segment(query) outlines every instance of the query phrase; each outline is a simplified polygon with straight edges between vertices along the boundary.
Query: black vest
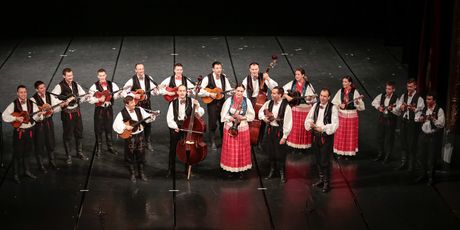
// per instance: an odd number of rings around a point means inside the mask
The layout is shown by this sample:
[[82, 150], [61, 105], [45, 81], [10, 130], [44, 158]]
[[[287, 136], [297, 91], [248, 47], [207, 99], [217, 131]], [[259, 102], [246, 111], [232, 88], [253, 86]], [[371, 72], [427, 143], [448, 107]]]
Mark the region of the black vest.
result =
[[[59, 84], [61, 88], [61, 93], [60, 95], [67, 97], [68, 97], [73, 94], [73, 95], [78, 96], [79, 96], [78, 86], [76, 82], [72, 81], [72, 90], [65, 81], [66, 80], [62, 80]], [[78, 100], [74, 100], [68, 104], [70, 105], [68, 106], [72, 106], [76, 104], [77, 102], [79, 106], [79, 104]]]
[[[17, 99], [13, 101], [14, 105], [14, 112], [22, 112], [23, 110], [21, 104], [20, 106], [20, 101], [21, 100]], [[27, 111], [30, 116], [33, 112], [33, 105], [31, 100], [27, 99], [26, 101]], [[32, 119], [32, 117], [30, 117], [30, 123], [32, 124], [35, 122]]]
[[[179, 108], [179, 98], [177, 98], [173, 101], [172, 106], [173, 104], [173, 110], [174, 120], [176, 123], [180, 120], [178, 120]], [[191, 98], [187, 97], [186, 98], [186, 103], [185, 107], [186, 111], [185, 110], [186, 117], [190, 117], [192, 112], [192, 102]]]
[[[412, 98], [412, 99], [408, 104], [408, 105], [415, 104], [417, 106], [420, 95], [417, 93], [415, 93]], [[415, 118], [415, 112], [409, 110], [409, 120], [413, 121]], [[408, 98], [408, 92], [406, 92], [403, 96], [403, 103], [406, 103]], [[407, 112], [402, 113], [403, 118], [405, 116], [403, 115]]]
[[[216, 85], [214, 81], [213, 74], [211, 73], [207, 75], [208, 79], [208, 85], [204, 88], [208, 88], [213, 89], [217, 86]], [[220, 78], [222, 86], [222, 90], [225, 91], [226, 88], [225, 79], [226, 78], [224, 74], [221, 74]]]
[[[41, 106], [45, 104], [45, 103], [51, 105], [52, 105], [51, 102], [51, 94], [47, 92], [45, 94], [45, 101], [43, 101], [41, 97], [40, 97], [38, 93], [35, 93], [32, 97], [35, 99], [37, 106]], [[49, 116], [51, 117], [54, 115], [52, 114]]]
[[[333, 106], [331, 102], [328, 102], [325, 109], [323, 123], [325, 124], [323, 125], [331, 124], [332, 112], [332, 106]], [[316, 105], [313, 118], [313, 123], [314, 121], [315, 125], [318, 117], [320, 106], [320, 102], [317, 102]]]
[[[397, 97], [394, 92], [391, 97], [389, 102], [389, 106], [391, 105], [395, 105], [398, 97]], [[384, 102], [386, 98], [386, 92], [385, 92], [381, 94], [380, 105], [380, 106], [385, 107]], [[388, 111], [387, 116], [394, 117], [396, 117], [397, 116], [390, 111]], [[385, 115], [382, 111], [380, 114], [381, 118], [382, 117]], [[394, 107], [393, 108], [394, 110]]]
[[[94, 83], [96, 87], [96, 88], [99, 92], [103, 92], [104, 90], [99, 81], [98, 81]], [[107, 81], [107, 89], [111, 94], [113, 91], [113, 87], [112, 82], [107, 80], [106, 83]], [[112, 96], [110, 101], [113, 106], [114, 100], [114, 99]]]
[[[254, 86], [252, 84], [252, 78], [251, 76], [247, 76], [246, 81], [247, 79], [247, 94], [248, 98], [251, 98], [253, 94], [254, 88]], [[263, 85], [262, 91], [265, 93], [269, 92], [268, 91], [268, 88], [263, 79], [263, 73], [259, 73], [258, 78], [259, 84], [264, 84]], [[260, 89], [260, 85], [259, 86], [259, 91]]]
[[[125, 107], [123, 110], [122, 108], [121, 114], [122, 112], [123, 122], [126, 122], [132, 120], [132, 119], [127, 109]], [[142, 116], [141, 112], [139, 108], [136, 108], [134, 109], [137, 116], [137, 121], [141, 121], [142, 120]]]
[[[170, 78], [169, 87], [173, 88], [176, 87], [175, 81], [175, 77], [173, 74]], [[182, 76], [182, 85], [186, 86], [188, 89], [187, 80], [185, 76], [184, 76]]]
[[[137, 75], [135, 75], [132, 77], [133, 85], [131, 88], [131, 91], [136, 91], [138, 89], [142, 89], [140, 83], [139, 79], [138, 79]], [[144, 80], [145, 86], [145, 92], [149, 91], [150, 89], [150, 81], [149, 76], [145, 74]], [[146, 93], [147, 99], [150, 99], [150, 93]]]
[[[355, 100], [354, 99], [354, 96], [355, 88], [351, 88], [351, 90], [348, 94], [348, 102], [350, 102], [346, 107], [345, 106], [345, 110], [353, 110], [357, 108], [353, 105], [355, 104], [349, 101]], [[341, 101], [343, 104], [344, 100], [345, 91], [343, 87], [341, 90]]]
[[[436, 119], [438, 118], [439, 106], [436, 104], [431, 115]], [[443, 129], [441, 128], [436, 127], [433, 121], [430, 121], [431, 128], [434, 130], [439, 131]], [[427, 107], [426, 105], [422, 111], [422, 115], [425, 116], [426, 116], [426, 113], [428, 109], [428, 104]]]
[[[285, 99], [283, 99], [279, 108], [278, 114], [276, 118], [278, 119], [277, 122], [280, 128], [282, 128], [284, 124], [284, 119], [286, 107], [288, 105], [288, 101]], [[268, 105], [268, 109], [271, 113], [272, 112], [274, 104], [274, 100], [270, 100]]]

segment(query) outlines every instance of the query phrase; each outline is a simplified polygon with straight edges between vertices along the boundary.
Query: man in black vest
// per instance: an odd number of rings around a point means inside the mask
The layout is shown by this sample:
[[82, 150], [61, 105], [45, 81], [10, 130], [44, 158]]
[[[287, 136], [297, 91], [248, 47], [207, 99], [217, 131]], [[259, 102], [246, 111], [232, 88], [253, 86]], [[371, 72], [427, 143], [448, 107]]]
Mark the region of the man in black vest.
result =
[[[264, 95], [268, 96], [268, 89], [272, 90], [272, 88], [279, 85], [274, 80], [269, 77], [268, 73], [261, 73], [258, 62], [253, 62], [249, 64], [249, 75], [244, 79], [242, 83], [246, 89], [244, 96], [248, 98], [251, 102], [254, 108], [256, 108], [256, 103], [259, 91], [262, 91]], [[259, 142], [258, 148], [262, 147], [260, 146], [261, 142], [263, 138], [265, 127], [265, 123], [261, 123], [261, 125], [258, 140], [258, 144]]]
[[143, 122], [133, 127], [133, 126], [126, 124], [126, 123], [130, 122], [130, 124], [144, 120], [147, 124], [155, 120], [155, 116], [148, 113], [141, 107], [137, 107], [133, 97], [129, 95], [124, 98], [124, 103], [125, 107], [116, 117], [113, 124], [113, 128], [116, 133], [121, 134], [127, 131], [132, 131], [131, 137], [125, 139], [124, 150], [124, 156], [125, 160], [128, 164], [128, 166], [130, 173], [130, 179], [132, 182], [136, 182], [135, 170], [134, 163], [137, 163], [138, 169], [138, 175], [142, 181], [147, 181], [148, 179], [144, 173], [145, 157], [144, 140], [145, 136], [143, 133], [144, 129]]
[[46, 104], [51, 106], [49, 113], [45, 114], [43, 121], [37, 121], [34, 127], [34, 131], [35, 133], [34, 137], [35, 151], [37, 161], [39, 168], [42, 172], [46, 173], [47, 171], [43, 164], [43, 158], [45, 153], [47, 153], [49, 164], [49, 166], [56, 170], [58, 169], [55, 162], [55, 137], [54, 130], [53, 113], [60, 111], [60, 101], [46, 91], [46, 86], [44, 82], [40, 81], [35, 81], [34, 86], [37, 92], [32, 96], [31, 100], [37, 104], [37, 106], [43, 107]]
[[[216, 93], [211, 93], [206, 91], [205, 88], [213, 89], [217, 87], [218, 88], [222, 89], [222, 91], [228, 91], [232, 89], [230, 83], [228, 79], [222, 72], [222, 63], [217, 61], [212, 63], [212, 72], [203, 78], [200, 91], [198, 95], [202, 97], [206, 96], [215, 99], [217, 95]], [[207, 104], [208, 116], [208, 125], [210, 138], [211, 148], [213, 150], [217, 150], [217, 147], [215, 143], [215, 132], [217, 128], [217, 123], [219, 126], [219, 131], [221, 138], [223, 133], [223, 124], [220, 115], [222, 107], [225, 101], [225, 95], [222, 99], [218, 100], [213, 100], [211, 103]]]
[[312, 185], [315, 187], [321, 187], [324, 193], [328, 192], [330, 189], [331, 159], [333, 147], [333, 136], [339, 125], [338, 113], [337, 106], [335, 106], [329, 101], [330, 97], [330, 93], [329, 89], [323, 88], [320, 93], [319, 102], [315, 103], [311, 109], [305, 121], [305, 127], [307, 131], [312, 130], [312, 149], [314, 153], [317, 171], [318, 169], [319, 180]]
[[88, 158], [83, 152], [82, 148], [83, 128], [81, 115], [80, 108], [80, 103], [88, 100], [90, 95], [85, 93], [84, 89], [77, 83], [73, 79], [73, 71], [69, 68], [64, 68], [62, 72], [63, 76], [63, 80], [57, 85], [55, 87], [52, 92], [53, 95], [59, 95], [57, 98], [64, 101], [68, 98], [72, 96], [76, 98], [70, 102], [67, 101], [62, 104], [66, 107], [61, 110], [61, 118], [63, 126], [63, 132], [64, 146], [67, 158], [66, 162], [67, 166], [72, 164], [71, 151], [71, 145], [72, 135], [75, 139], [76, 149], [76, 156], [82, 160], [88, 160]]
[[397, 170], [401, 170], [407, 167], [409, 171], [413, 171], [415, 166], [416, 150], [417, 139], [420, 129], [420, 122], [415, 121], [415, 117], [418, 117], [424, 107], [423, 98], [417, 93], [416, 88], [416, 83], [415, 79], [409, 79], [406, 84], [407, 92], [402, 95], [398, 101], [396, 108], [401, 115], [401, 125], [400, 129], [401, 149], [402, 149], [401, 156], [401, 163]]
[[422, 167], [421, 174], [416, 181], [420, 182], [428, 178], [428, 185], [433, 185], [434, 170], [436, 161], [439, 157], [438, 155], [441, 151], [442, 140], [443, 134], [443, 129], [445, 125], [445, 115], [443, 109], [438, 106], [436, 102], [436, 95], [433, 93], [428, 93], [426, 97], [426, 106], [420, 115], [416, 120], [420, 121], [422, 124], [421, 130], [418, 141], [418, 155], [417, 157]]
[[398, 114], [395, 108], [398, 98], [395, 94], [395, 84], [392, 80], [386, 83], [385, 92], [380, 94], [376, 96], [371, 105], [379, 111], [378, 125], [377, 128], [378, 154], [374, 161], [379, 161], [383, 159], [383, 163], [386, 164], [390, 161], [394, 145], [395, 130], [396, 126], [397, 118]]
[[[27, 88], [23, 85], [19, 85], [17, 88], [17, 98], [11, 103], [7, 107], [2, 114], [3, 121], [9, 123], [18, 122], [18, 128], [15, 128], [13, 132], [13, 163], [14, 179], [17, 184], [21, 183], [19, 176], [20, 166], [24, 170], [24, 174], [32, 179], [36, 179], [36, 176], [29, 171], [29, 159], [31, 151], [32, 151], [34, 131], [33, 126], [35, 125], [35, 121], [39, 121], [43, 119], [43, 112], [38, 112], [38, 108], [37, 105], [27, 98]], [[23, 116], [16, 116], [12, 113], [27, 113], [30, 117], [33, 113], [37, 113], [28, 120]]]
[[[112, 106], [115, 99], [118, 99], [123, 91], [113, 82], [106, 80], [107, 75], [105, 69], [99, 69], [97, 72], [99, 81], [95, 82], [90, 88], [89, 91], [92, 96], [88, 103], [95, 104], [94, 121], [94, 129], [97, 143], [96, 154], [98, 158], [101, 156], [102, 150], [102, 142], [103, 132], [105, 132], [106, 142], [108, 151], [117, 156], [117, 153], [113, 146], [112, 123], [113, 125], [113, 110]], [[106, 96], [103, 95], [99, 97], [96, 96], [97, 92], [101, 93], [105, 91], [109, 93], [111, 99], [107, 102]]]
[[273, 177], [277, 168], [279, 170], [281, 182], [284, 183], [287, 181], [285, 175], [285, 167], [286, 153], [285, 144], [288, 136], [292, 128], [292, 112], [287, 100], [283, 100], [284, 90], [282, 87], [276, 86], [271, 90], [271, 96], [272, 100], [265, 102], [259, 111], [258, 116], [259, 120], [263, 121], [267, 124], [266, 137], [264, 144], [265, 148], [265, 152], [268, 152], [270, 164], [270, 170], [268, 176], [264, 179], [269, 179]]
[[[141, 95], [134, 93], [136, 90], [141, 89], [145, 92], [146, 100], [139, 101], [137, 105], [145, 109], [151, 110], [151, 103], [150, 98], [153, 94], [153, 96], [158, 95], [159, 91], [158, 90], [157, 85], [153, 80], [153, 78], [149, 75], [145, 74], [144, 65], [138, 62], [135, 66], [135, 75], [125, 83], [124, 87], [128, 92], [131, 91], [128, 95], [133, 96], [135, 100], [139, 100]], [[153, 146], [152, 146], [150, 137], [151, 133], [151, 124], [145, 122], [143, 125], [145, 129], [144, 132], [147, 148], [149, 151], [153, 151]]]
[[168, 77], [161, 82], [159, 88], [160, 88], [159, 93], [163, 95], [175, 96], [177, 97], [178, 96], [177, 91], [167, 91], [169, 90], [165, 87], [169, 87], [171, 89], [176, 88], [181, 85], [183, 85], [187, 87], [187, 89], [194, 87], [193, 83], [187, 77], [183, 75], [183, 65], [180, 63], [176, 63], [173, 68], [174, 75]]
[[[175, 169], [175, 164], [176, 148], [177, 144], [184, 136], [185, 131], [181, 131], [181, 129], [186, 129], [189, 127], [183, 127], [183, 123], [186, 118], [191, 116], [192, 110], [195, 104], [197, 107], [195, 111], [196, 116], [200, 117], [204, 114], [204, 110], [200, 106], [198, 101], [194, 99], [187, 96], [187, 89], [185, 85], [180, 85], [177, 91], [178, 97], [169, 104], [167, 115], [167, 123], [170, 130], [170, 139], [169, 158], [168, 171], [167, 176], [168, 178]], [[187, 164], [185, 167], [187, 168]]]

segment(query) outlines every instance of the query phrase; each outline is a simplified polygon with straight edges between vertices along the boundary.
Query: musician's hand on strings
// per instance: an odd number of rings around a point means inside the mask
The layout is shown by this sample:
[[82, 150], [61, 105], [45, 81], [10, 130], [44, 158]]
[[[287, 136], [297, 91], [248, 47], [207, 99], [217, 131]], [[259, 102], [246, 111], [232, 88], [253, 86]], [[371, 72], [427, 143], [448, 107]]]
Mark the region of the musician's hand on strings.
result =
[[150, 114], [150, 118], [152, 122], [155, 121], [156, 117], [156, 115], [154, 114]]
[[279, 143], [281, 144], [279, 145], [282, 145], [286, 143], [286, 138], [282, 138]]
[[132, 129], [133, 131], [133, 126], [127, 125], [125, 126], [125, 130], [131, 131]]
[[323, 128], [319, 126], [315, 126], [315, 128], [314, 129], [318, 132], [322, 133], [323, 132]]
[[401, 103], [400, 110], [402, 111], [406, 111], [407, 106], [404, 102], [402, 105]]
[[139, 100], [140, 100], [141, 96], [138, 94], [134, 94], [134, 99]]
[[210, 95], [209, 96], [214, 99], [216, 99], [217, 95], [217, 93], [210, 93]]
[[265, 81], [269, 81], [270, 77], [269, 79], [269, 74], [267, 73], [263, 73], [263, 77], [264, 81], [267, 80]]
[[378, 109], [379, 112], [384, 112], [384, 110], [385, 110], [383, 106], [380, 106]]
[[339, 105], [339, 108], [343, 110], [344, 108], [345, 110], [346, 105], [343, 103]]
[[172, 96], [176, 95], [176, 92], [174, 92], [166, 91], [166, 94], [170, 96]]
[[15, 117], [16, 121], [21, 122], [21, 124], [24, 120], [24, 117], [16, 117], [16, 119]]
[[393, 105], [389, 105], [387, 108], [388, 111], [392, 111], [393, 109]]
[[103, 96], [99, 98], [98, 101], [100, 102], [104, 102], [105, 100], [105, 96]]
[[175, 128], [174, 132], [175, 131], [177, 133], [180, 131], [179, 128]]

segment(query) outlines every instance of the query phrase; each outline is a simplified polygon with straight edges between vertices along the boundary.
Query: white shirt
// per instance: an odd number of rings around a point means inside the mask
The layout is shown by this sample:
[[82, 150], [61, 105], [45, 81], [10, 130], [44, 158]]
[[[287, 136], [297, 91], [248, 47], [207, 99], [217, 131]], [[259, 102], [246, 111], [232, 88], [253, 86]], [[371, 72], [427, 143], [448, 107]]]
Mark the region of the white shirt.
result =
[[[434, 125], [438, 128], [444, 128], [445, 124], [445, 117], [444, 112], [442, 108], [439, 108], [437, 116], [437, 119], [433, 121]], [[436, 131], [436, 129], [432, 129], [431, 124], [432, 123], [428, 120], [425, 120], [422, 125], [422, 131], [427, 134], [428, 134], [432, 133]], [[427, 108], [425, 115], [432, 115], [434, 107], [432, 108]], [[416, 121], [420, 121], [420, 116], [419, 116]]]
[[[164, 79], [160, 84], [161, 88], [160, 86], [159, 94], [164, 95], [166, 94], [166, 87], [169, 87], [170, 79], [172, 77], [168, 77]], [[182, 85], [182, 77], [178, 79], [176, 77], [174, 78], [176, 87]], [[187, 89], [188, 89], [195, 86], [194, 85], [190, 80], [186, 79], [186, 85]]]
[[[224, 91], [228, 91], [232, 89], [232, 88], [228, 79], [224, 74], [221, 74], [220, 78], [218, 79], [216, 79], [216, 77], [215, 73], [212, 73], [213, 79], [215, 83], [216, 87], [221, 89]], [[200, 93], [199, 91], [198, 95], [201, 97], [205, 97], [205, 96], [209, 97], [210, 95], [210, 93], [203, 89], [206, 88], [209, 82], [208, 76], [207, 76], [205, 77], [204, 77], [201, 83]], [[225, 89], [222, 89], [221, 77], [224, 76], [225, 78], [225, 85], [226, 85]], [[228, 95], [231, 95], [231, 93], [228, 93]]]
[[[149, 93], [154, 96], [157, 95], [158, 95], [159, 92], [157, 88], [154, 87], [158, 87], [148, 78], [151, 76], [147, 75], [144, 75], [144, 77], [142, 80], [136, 75], [138, 78], [140, 85], [141, 88], [145, 91], [146, 91], [146, 84], [149, 84], [150, 88], [150, 89], [154, 89]], [[129, 95], [132, 96], [134, 96], [133, 92], [131, 92], [131, 90], [133, 86], [133, 80], [131, 77], [125, 84], [123, 88], [128, 92], [130, 92], [125, 95], [121, 95], [125, 97]]]
[[[71, 85], [69, 86], [72, 91], [72, 94], [78, 96], [82, 96], [86, 94], [86, 93], [82, 87], [77, 82], [77, 91], [79, 92], [73, 92], [72, 86]], [[53, 90], [52, 91], [53, 94], [60, 95], [62, 91], [60, 84], [57, 84]], [[72, 106], [67, 106], [66, 109], [73, 109], [78, 107], [78, 103], [76, 103]], [[82, 97], [81, 99], [80, 97], [80, 102], [84, 102], [88, 100], [89, 97]], [[62, 100], [61, 102], [63, 102]]]
[[[250, 94], [250, 97], [257, 97], [258, 95], [260, 86], [259, 85], [259, 80], [260, 79], [256, 78], [255, 79], [250, 76], [248, 76], [243, 80], [242, 85], [244, 85], [246, 89], [243, 95], [243, 96], [248, 97], [247, 92], [248, 87], [247, 84], [247, 79], [250, 78], [251, 78], [253, 88], [253, 92], [251, 96]], [[270, 77], [269, 80], [264, 80], [264, 82], [271, 91], [274, 87], [278, 86], [278, 83], [272, 79]]]
[[[2, 114], [2, 118], [4, 122], [9, 123], [16, 121], [16, 117], [12, 115], [11, 115], [14, 111], [14, 101], [7, 106], [7, 107]], [[19, 128], [25, 129], [33, 127], [36, 124], [31, 121], [27, 123], [22, 123]], [[40, 121], [43, 120], [43, 116], [39, 112], [32, 117], [32, 119], [36, 121]], [[33, 110], [32, 111], [33, 113], [38, 111], [38, 107], [35, 103], [31, 103], [32, 105]], [[28, 111], [27, 108], [27, 102], [23, 104], [21, 104], [22, 111]]]
[[[56, 98], [52, 95], [50, 95], [51, 104], [50, 105], [55, 108], [53, 108], [53, 113], [55, 113], [61, 111], [61, 106], [56, 106], [62, 102]], [[46, 93], [42, 98], [42, 95], [38, 94], [42, 100], [43, 102], [47, 103], [46, 98]], [[36, 102], [35, 98], [33, 97], [31, 97], [30, 100], [33, 100], [31, 101]], [[51, 117], [52, 115], [52, 114], [48, 116], [43, 117], [46, 118]], [[54, 107], [55, 106], [57, 107]]]
[[[393, 93], [390, 97], [386, 97], [386, 93], [385, 95], [382, 93], [375, 97], [371, 104], [374, 108], [378, 110], [380, 107], [381, 96], [385, 96], [384, 103], [384, 107], [388, 107], [389, 105], [390, 100], [393, 95]], [[393, 114], [398, 116], [399, 114], [399, 113], [396, 108], [396, 105], [394, 105], [392, 111], [391, 111]], [[388, 114], [388, 110], [385, 109], [383, 113], [386, 114]], [[398, 98], [395, 103], [397, 104], [398, 102]]]
[[[124, 132], [126, 126], [123, 121], [123, 117], [122, 112], [119, 112], [116, 117], [113, 124], [113, 128], [116, 133], [121, 134]], [[142, 118], [140, 119], [144, 119], [151, 116], [150, 115], [150, 114], [146, 112], [143, 108], [139, 107], [136, 107], [140, 109]], [[137, 115], [135, 111], [131, 112], [126, 108], [132, 120], [137, 122], [138, 120]], [[143, 127], [141, 123], [138, 128], [137, 131], [132, 133], [133, 135], [142, 132], [144, 128]], [[144, 122], [149, 123], [155, 120], [155, 117], [151, 118], [153, 119], [148, 119]]]
[[[173, 103], [170, 103], [169, 106], [167, 114], [167, 124], [169, 128], [174, 129], [178, 128], [178, 126], [174, 119]], [[181, 104], [179, 101], [178, 110], [178, 120], [185, 120], [186, 116], [185, 111], [186, 113], [186, 104]], [[197, 115], [201, 117], [204, 113], [204, 109], [198, 105], [199, 106], [195, 109], [195, 113], [197, 113]], [[193, 102], [197, 100], [193, 99], [191, 99], [192, 105], [189, 106], [193, 106]]]
[[[98, 92], [96, 85], [97, 84], [94, 84], [90, 87], [89, 92], [91, 96], [89, 100], [87, 101], [91, 104], [95, 104], [99, 102], [99, 98], [97, 98], [95, 97], [95, 93]], [[113, 94], [113, 99], [115, 100], [121, 97], [122, 95], [123, 90], [122, 90], [117, 93]], [[112, 87], [112, 91], [114, 92], [119, 90], [119, 88], [116, 83], [112, 82], [111, 81]], [[106, 107], [111, 105], [111, 101], [107, 101], [103, 103], [102, 107]], [[109, 88], [106, 86], [102, 86], [103, 90], [107, 90]]]
[[[315, 124], [317, 126], [322, 128], [324, 132], [328, 135], [332, 135], [337, 129], [339, 125], [338, 112], [338, 110], [336, 106], [331, 106], [332, 111], [331, 116], [331, 124], [324, 124], [324, 118], [325, 108], [327, 104], [323, 106], [322, 104], [323, 108], [319, 108], [317, 120]], [[308, 114], [306, 119], [304, 123], [305, 129], [309, 132], [312, 128], [310, 124], [315, 121], [313, 120], [314, 116], [314, 112], [318, 103], [315, 103], [312, 107], [312, 108]]]
[[[339, 89], [335, 95], [332, 101], [333, 104], [339, 106], [341, 103], [342, 105], [341, 94], [341, 89]], [[365, 110], [365, 106], [363, 100], [361, 99], [358, 100], [353, 102], [355, 107], [357, 111], [363, 111]], [[357, 89], [354, 90], [353, 100], [359, 97], [360, 95]], [[357, 104], [357, 101], [359, 101], [359, 104]], [[341, 111], [343, 111], [342, 109]]]
[[[424, 102], [422, 97], [419, 97], [417, 102], [417, 106], [414, 112], [415, 114], [415, 115], [414, 119], [418, 119], [420, 116], [424, 107], [425, 107]], [[396, 108], [400, 114], [402, 112], [400, 106], [404, 103], [404, 94], [403, 94], [398, 101]], [[416, 91], [415, 90], [411, 97], [408, 95], [407, 101], [405, 101], [406, 104], [409, 105], [413, 97], [416, 93]], [[402, 115], [404, 119], [409, 119], [409, 111], [407, 108], [406, 111], [403, 112]]]
[[[233, 115], [236, 111], [237, 110], [233, 108], [230, 109], [230, 108], [232, 97], [228, 97], [225, 101], [221, 111], [221, 122], [229, 123], [232, 116], [230, 115], [229, 110]], [[248, 124], [246, 123], [254, 120], [255, 116], [255, 112], [251, 103], [249, 99], [242, 97], [246, 100], [247, 108], [246, 114], [243, 117], [247, 119], [241, 121], [240, 126], [241, 127]], [[242, 109], [240, 113], [244, 112], [242, 111]]]
[[[283, 121], [283, 137], [281, 138], [287, 138], [290, 133], [292, 129], [292, 112], [291, 108], [288, 104], [286, 107], [284, 116]], [[271, 122], [270, 123], [271, 126], [279, 126], [278, 121], [277, 123], [276, 118], [278, 118], [279, 108], [280, 110], [281, 101], [278, 103], [274, 103], [273, 106], [272, 111], [273, 115], [275, 118], [275, 120]], [[265, 118], [264, 110], [269, 108], [270, 99], [269, 101], [265, 102], [263, 106], [260, 109], [258, 115], [259, 120], [265, 120], [266, 116]]]

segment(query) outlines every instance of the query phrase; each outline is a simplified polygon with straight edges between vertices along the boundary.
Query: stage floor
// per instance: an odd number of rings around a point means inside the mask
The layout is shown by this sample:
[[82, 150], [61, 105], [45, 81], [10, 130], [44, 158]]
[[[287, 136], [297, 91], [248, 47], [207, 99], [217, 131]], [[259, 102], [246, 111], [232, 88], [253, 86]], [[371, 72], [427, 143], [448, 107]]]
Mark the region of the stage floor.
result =
[[[49, 37], [14, 39], [3, 39], [0, 43], [0, 107], [2, 111], [16, 96], [16, 85], [23, 84], [29, 88], [29, 97], [34, 93], [33, 84], [38, 79], [50, 85], [51, 90], [62, 79], [61, 70], [67, 66], [73, 69], [75, 80], [88, 89], [97, 79], [96, 70], [104, 67], [108, 72], [108, 77], [121, 86], [132, 76], [135, 63], [144, 63], [146, 72], [158, 82], [171, 75], [173, 63], [181, 62], [184, 66], [184, 74], [192, 79], [210, 73], [212, 61], [221, 61], [232, 85], [247, 76], [249, 62], [257, 61], [264, 70], [274, 54], [279, 57], [278, 65], [269, 73], [281, 86], [293, 79], [293, 70], [297, 67], [304, 67], [316, 91], [327, 86], [335, 93], [341, 86], [340, 78], [344, 75], [353, 75], [358, 90], [365, 96], [366, 111], [360, 113], [359, 155], [351, 160], [333, 160], [332, 189], [327, 195], [310, 186], [312, 180], [311, 155], [309, 151], [288, 154], [286, 165], [288, 183], [282, 185], [278, 179], [264, 180], [268, 172], [268, 158], [264, 152], [257, 149], [253, 155], [253, 166], [246, 179], [226, 178], [219, 166], [220, 152], [209, 149], [207, 159], [193, 167], [193, 177], [187, 181], [181, 162], [177, 161], [175, 177], [166, 178], [168, 159], [169, 136], [166, 121], [167, 104], [162, 97], [152, 97], [152, 105], [163, 112], [153, 124], [152, 138], [155, 150], [147, 153], [147, 170], [148, 182], [131, 183], [123, 159], [122, 139], [116, 139], [117, 150], [120, 154], [116, 156], [104, 151], [103, 158], [85, 161], [74, 158], [72, 167], [65, 167], [60, 114], [54, 116], [59, 171], [49, 169], [47, 174], [40, 173], [36, 167], [35, 158], [31, 156], [32, 168], [38, 179], [34, 180], [24, 178], [22, 184], [14, 183], [9, 165], [11, 154], [12, 126], [3, 123], [4, 154], [0, 188], [0, 229], [264, 229], [453, 229], [460, 229], [460, 189], [459, 172], [453, 171], [449, 174], [437, 173], [437, 184], [431, 186], [413, 183], [416, 175], [394, 170], [398, 165], [399, 153], [398, 132], [393, 160], [388, 166], [371, 160], [376, 154], [376, 135], [377, 113], [370, 103], [375, 96], [384, 91], [385, 81], [392, 80], [396, 81], [397, 93], [401, 93], [407, 79], [407, 70], [399, 61], [401, 50], [397, 47], [384, 47], [383, 40], [366, 38], [320, 37], [279, 37], [166, 36], [162, 37]], [[93, 120], [94, 106], [84, 103], [82, 109], [84, 132], [84, 152], [91, 156], [94, 144]], [[316, 209], [311, 212], [306, 212], [306, 207], [313, 199]], [[121, 110], [122, 102], [116, 100], [115, 114]]]

